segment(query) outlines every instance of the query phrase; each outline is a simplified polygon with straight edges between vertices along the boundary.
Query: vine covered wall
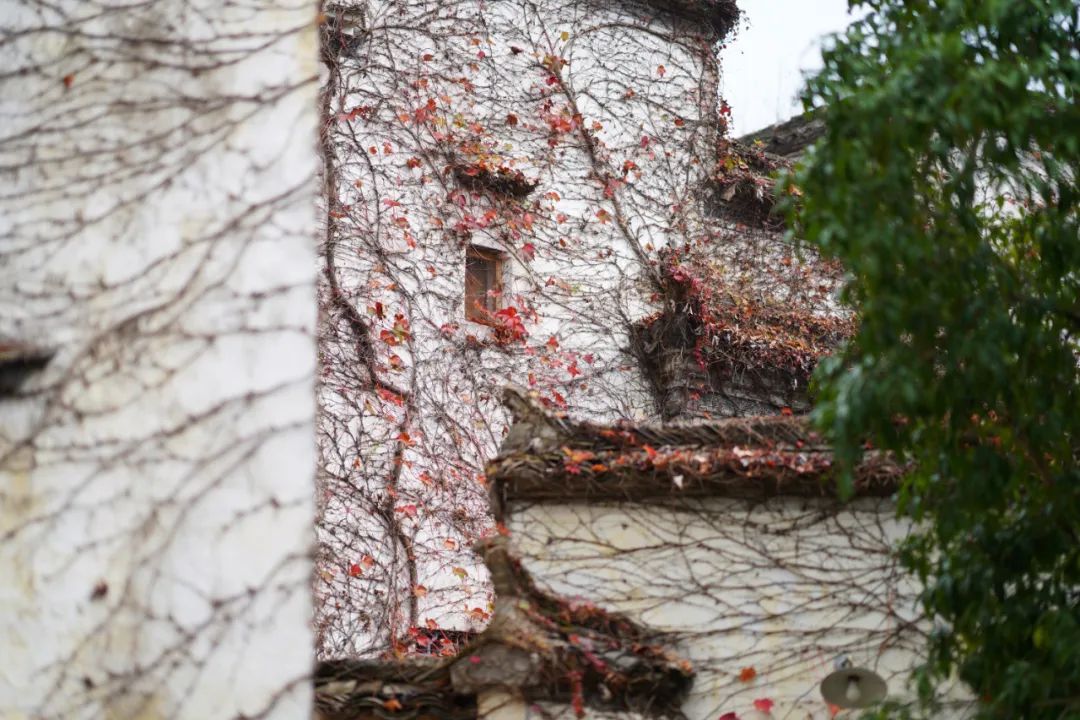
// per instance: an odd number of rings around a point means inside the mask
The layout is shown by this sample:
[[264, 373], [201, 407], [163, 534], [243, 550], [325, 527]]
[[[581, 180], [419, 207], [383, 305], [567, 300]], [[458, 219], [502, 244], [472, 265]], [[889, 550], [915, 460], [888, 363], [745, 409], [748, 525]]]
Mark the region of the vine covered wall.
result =
[[[642, 340], [642, 326], [680, 325], [695, 311], [669, 271], [676, 261], [707, 263], [720, 299], [726, 286], [760, 301], [742, 312], [798, 301], [803, 318], [836, 312], [829, 299], [836, 282], [805, 267], [770, 216], [773, 162], [759, 149], [741, 148], [726, 135], [728, 107], [718, 95], [722, 44], [735, 28], [739, 12], [731, 2], [676, 3], [519, 0], [493, 3], [457, 2], [354, 2], [324, 6], [322, 128], [326, 198], [321, 290], [320, 553], [316, 585], [320, 646], [325, 657], [408, 651], [415, 633], [437, 630], [477, 631], [488, 621], [493, 604], [485, 573], [468, 549], [478, 538], [500, 531], [487, 514], [485, 466], [508, 430], [508, 417], [496, 398], [509, 381], [528, 389], [548, 408], [600, 420], [673, 418], [668, 368]], [[502, 287], [485, 323], [465, 319], [466, 256], [472, 251], [502, 258]], [[701, 391], [714, 396], [733, 380], [717, 372]], [[698, 363], [695, 338], [676, 348]]]
[[[497, 392], [510, 379], [530, 389], [550, 408], [573, 408], [596, 418], [645, 417], [656, 413], [656, 401], [628, 346], [632, 324], [663, 302], [656, 254], [676, 236], [686, 242], [705, 233], [699, 207], [717, 132], [714, 30], [651, 6], [577, 2], [397, 3], [327, 6], [324, 45], [337, 49], [327, 61], [323, 136], [328, 194], [321, 297], [324, 321], [321, 442], [321, 555], [317, 587], [322, 647], [329, 656], [391, 649], [417, 627], [481, 628], [491, 610], [484, 572], [467, 551], [476, 538], [496, 530], [486, 511], [483, 463], [495, 453], [508, 425]], [[487, 325], [466, 321], [463, 294], [467, 247], [495, 250], [505, 258], [500, 309]]]

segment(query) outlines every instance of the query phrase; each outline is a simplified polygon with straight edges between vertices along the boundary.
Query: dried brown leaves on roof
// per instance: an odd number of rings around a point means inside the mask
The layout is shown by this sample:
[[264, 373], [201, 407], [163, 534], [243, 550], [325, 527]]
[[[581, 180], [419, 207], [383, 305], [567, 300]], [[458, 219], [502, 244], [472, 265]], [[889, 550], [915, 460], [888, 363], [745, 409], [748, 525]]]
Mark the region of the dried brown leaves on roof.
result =
[[[738, 418], [688, 425], [606, 427], [588, 423], [573, 423], [562, 417], [532, 413], [518, 420], [530, 425], [511, 436], [546, 438], [542, 443], [507, 444], [487, 468], [497, 514], [508, 500], [549, 501], [556, 502], [581, 499], [633, 501], [658, 498], [711, 497], [762, 498], [781, 495], [811, 497], [834, 495], [836, 469], [830, 449], [803, 418], [788, 416]], [[886, 496], [893, 494], [906, 468], [885, 453], [870, 450], [855, 471], [855, 491], [857, 495]]]
[[672, 15], [695, 21], [702, 21], [708, 23], [719, 40], [725, 37], [733, 30], [740, 16], [740, 11], [735, 0], [643, 0], [645, 4]]
[[691, 665], [664, 646], [663, 637], [649, 632], [622, 614], [608, 611], [586, 600], [560, 597], [539, 587], [510, 551], [505, 537], [493, 537], [477, 547], [490, 571], [497, 596], [495, 615], [487, 629], [468, 644], [457, 657], [439, 659], [413, 658], [379, 662], [340, 660], [321, 663], [316, 674], [316, 706], [322, 720], [366, 720], [370, 718], [437, 718], [464, 720], [476, 717], [476, 694], [490, 687], [517, 688], [526, 698], [569, 703], [579, 717], [586, 716], [586, 707], [618, 711], [636, 711], [653, 717], [680, 716], [679, 709], [692, 684], [694, 673]]
[[[792, 293], [770, 295], [766, 290], [738, 285], [731, 282], [722, 268], [696, 257], [669, 257], [662, 268], [673, 306], [678, 309], [684, 333], [689, 332], [694, 335], [694, 351], [700, 364], [726, 374], [746, 369], [763, 369], [785, 373], [794, 381], [805, 386], [818, 360], [832, 352], [855, 331], [855, 320], [849, 313], [837, 310], [831, 312], [802, 305]], [[805, 279], [806, 284], [821, 283], [823, 275], [833, 270], [827, 268], [813, 268]], [[654, 333], [666, 329], [662, 326], [673, 319], [663, 314], [651, 319], [652, 324], [661, 323]], [[781, 262], [793, 262], [785, 258]]]
[[538, 182], [527, 178], [521, 171], [504, 166], [491, 167], [482, 162], [467, 164], [456, 164], [451, 166], [452, 175], [462, 187], [478, 192], [486, 191], [518, 199], [526, 197], [537, 187]]
[[694, 675], [692, 665], [665, 646], [663, 636], [646, 630], [625, 615], [607, 610], [585, 599], [560, 597], [539, 587], [510, 551], [506, 538], [494, 537], [481, 544], [479, 550], [491, 573], [497, 597], [495, 618], [476, 644], [492, 643], [517, 646], [541, 658], [537, 671], [521, 689], [531, 699], [569, 702], [578, 717], [586, 716], [585, 707], [617, 711], [634, 711], [657, 717], [680, 716], [679, 709], [692, 684]]
[[755, 227], [774, 230], [782, 228], [784, 221], [773, 213], [776, 202], [775, 179], [778, 172], [790, 168], [790, 163], [782, 158], [768, 153], [759, 145], [743, 143], [723, 137], [718, 143], [718, 154], [712, 177], [716, 187], [717, 212], [723, 217], [733, 221]]
[[474, 695], [455, 693], [451, 685], [449, 663], [423, 658], [399, 661], [347, 660], [323, 661], [317, 668], [315, 678], [315, 707], [317, 720], [413, 720], [423, 718], [438, 718], [442, 720], [471, 720], [477, 717], [476, 699]]

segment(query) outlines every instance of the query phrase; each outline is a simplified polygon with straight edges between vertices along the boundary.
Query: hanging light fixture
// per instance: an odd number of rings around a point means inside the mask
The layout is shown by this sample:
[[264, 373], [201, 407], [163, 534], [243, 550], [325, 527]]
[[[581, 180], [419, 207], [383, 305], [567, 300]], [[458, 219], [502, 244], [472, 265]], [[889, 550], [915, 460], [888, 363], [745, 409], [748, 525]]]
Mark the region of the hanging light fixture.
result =
[[871, 670], [854, 666], [850, 659], [845, 656], [840, 656], [833, 665], [836, 669], [821, 682], [820, 689], [825, 700], [832, 705], [845, 709], [866, 708], [883, 700], [887, 693], [887, 685], [884, 679]]

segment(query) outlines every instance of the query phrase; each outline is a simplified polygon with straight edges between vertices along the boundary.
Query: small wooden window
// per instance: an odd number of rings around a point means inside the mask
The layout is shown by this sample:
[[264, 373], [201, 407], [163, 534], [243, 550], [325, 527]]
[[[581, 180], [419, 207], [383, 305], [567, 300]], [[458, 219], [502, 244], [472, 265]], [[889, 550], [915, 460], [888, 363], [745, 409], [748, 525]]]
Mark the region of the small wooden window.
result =
[[466, 252], [465, 302], [465, 315], [467, 320], [490, 325], [493, 321], [492, 315], [500, 308], [502, 286], [503, 256], [496, 251], [469, 245]]

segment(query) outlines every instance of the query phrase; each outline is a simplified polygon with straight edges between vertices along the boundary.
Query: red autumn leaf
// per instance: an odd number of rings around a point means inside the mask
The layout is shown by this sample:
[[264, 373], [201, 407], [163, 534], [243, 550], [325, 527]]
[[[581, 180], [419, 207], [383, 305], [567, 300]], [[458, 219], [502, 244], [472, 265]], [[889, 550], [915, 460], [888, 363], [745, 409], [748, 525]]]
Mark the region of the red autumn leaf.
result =
[[658, 452], [648, 444], [643, 445], [643, 449], [646, 453], [649, 459], [652, 460], [658, 456]]
[[761, 712], [770, 713], [775, 703], [770, 699], [765, 698], [755, 699], [753, 703], [754, 707]]
[[395, 698], [390, 698], [383, 701], [382, 704], [385, 709], [392, 712], [396, 712], [402, 709], [402, 703]]
[[419, 598], [425, 597], [428, 593], [428, 589], [423, 585], [417, 585], [414, 589], [414, 595]]
[[727, 712], [720, 716], [717, 720], [739, 720], [737, 714], [733, 712]]
[[417, 513], [417, 506], [414, 504], [407, 504], [397, 508], [397, 511], [409, 517], [416, 517]]
[[522, 253], [527, 260], [532, 261], [535, 257], [536, 253], [536, 249], [534, 244], [530, 242], [526, 242], [522, 247]]
[[349, 575], [352, 577], [358, 577], [363, 573], [359, 564], [354, 563], [349, 566]]
[[559, 346], [559, 343], [556, 337], [553, 334], [546, 343], [547, 347], [553, 350], [557, 350]]
[[380, 333], [380, 339], [385, 343], [392, 346], [398, 344], [398, 341], [393, 332], [384, 328]]
[[789, 407], [783, 407], [781, 410], [781, 415], [786, 416], [792, 416], [793, 412], [791, 408]]
[[365, 568], [369, 568], [374, 567], [375, 561], [373, 557], [369, 555], [365, 555], [361, 558], [361, 562]]
[[377, 393], [382, 400], [393, 404], [399, 407], [404, 406], [404, 398], [394, 392], [381, 388], [377, 388]]
[[745, 683], [749, 682], [756, 678], [757, 674], [756, 669], [751, 666], [741, 668], [739, 675], [739, 681]]
[[406, 162], [406, 167], [410, 169], [414, 169], [420, 167], [421, 163], [420, 159], [416, 157], [410, 157]]
[[515, 46], [510, 46], [510, 51], [511, 49], [512, 54], [517, 55], [524, 51], [519, 47]]
[[840, 707], [832, 704], [828, 704], [829, 711], [830, 713], [830, 717], [834, 717], [841, 711]]
[[74, 74], [66, 74], [62, 79], [63, 85], [64, 83], [65, 88], [71, 88], [73, 84], [74, 80]]
[[665, 66], [661, 64], [657, 68], [657, 74], [661, 77], [662, 77], [666, 74], [666, 70]]
[[422, 57], [423, 62], [424, 61], [431, 61], [433, 58], [433, 54], [429, 53], [425, 53]]
[[516, 126], [518, 122], [518, 119], [516, 115], [511, 113], [506, 116], [506, 124], [512, 126]]

